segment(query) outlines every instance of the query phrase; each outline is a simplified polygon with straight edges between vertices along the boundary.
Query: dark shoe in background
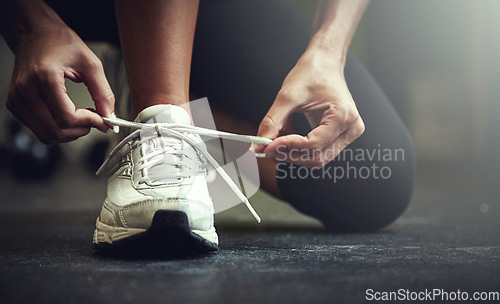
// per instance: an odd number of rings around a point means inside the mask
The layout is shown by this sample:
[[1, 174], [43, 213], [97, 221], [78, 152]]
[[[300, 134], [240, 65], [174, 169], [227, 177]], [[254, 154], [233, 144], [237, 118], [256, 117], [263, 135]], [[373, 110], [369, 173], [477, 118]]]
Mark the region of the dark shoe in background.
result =
[[1, 157], [4, 161], [2, 167], [7, 169], [17, 178], [21, 180], [38, 180], [47, 178], [55, 172], [61, 162], [62, 156], [61, 146], [55, 145], [46, 145], [39, 141], [36, 136], [16, 119], [9, 115], [7, 123], [7, 141], [6, 146], [0, 149]]

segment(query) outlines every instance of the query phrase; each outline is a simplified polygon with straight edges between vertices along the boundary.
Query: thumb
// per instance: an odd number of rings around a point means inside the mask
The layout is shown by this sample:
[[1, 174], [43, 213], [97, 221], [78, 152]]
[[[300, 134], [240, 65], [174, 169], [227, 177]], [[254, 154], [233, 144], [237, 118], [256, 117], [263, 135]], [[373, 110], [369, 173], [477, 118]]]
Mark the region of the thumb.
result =
[[[282, 130], [292, 111], [292, 107], [287, 107], [286, 105], [279, 102], [275, 102], [271, 107], [268, 112], [265, 116], [260, 124], [257, 135], [263, 137], [271, 139], [275, 139], [279, 134]], [[262, 152], [264, 149], [264, 147], [260, 145], [256, 145], [255, 150], [257, 152]]]
[[92, 68], [82, 71], [81, 76], [83, 82], [87, 87], [92, 98], [95, 104], [96, 112], [102, 116], [106, 117], [110, 117], [113, 112], [114, 114], [115, 98], [108, 81], [105, 75], [103, 67], [99, 60], [97, 65], [96, 63]]

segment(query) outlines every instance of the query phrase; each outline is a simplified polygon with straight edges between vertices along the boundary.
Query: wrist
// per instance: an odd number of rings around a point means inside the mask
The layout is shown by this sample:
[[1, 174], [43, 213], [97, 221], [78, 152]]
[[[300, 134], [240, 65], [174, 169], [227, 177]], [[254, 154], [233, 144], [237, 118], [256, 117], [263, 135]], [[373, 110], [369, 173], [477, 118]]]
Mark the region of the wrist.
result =
[[340, 39], [335, 39], [326, 34], [319, 31], [313, 35], [307, 48], [305, 54], [312, 54], [316, 57], [320, 58], [322, 62], [330, 67], [338, 70], [343, 72], [344, 67], [348, 50], [348, 44]]
[[7, 16], [3, 16], [4, 21], [2, 25], [2, 33], [4, 34], [5, 38], [13, 52], [16, 53], [24, 41], [32, 39], [35, 37], [46, 36], [51, 36], [53, 32], [67, 27], [63, 21], [59, 17], [44, 1], [30, 1], [19, 0], [12, 4], [8, 12], [3, 12], [10, 14]]

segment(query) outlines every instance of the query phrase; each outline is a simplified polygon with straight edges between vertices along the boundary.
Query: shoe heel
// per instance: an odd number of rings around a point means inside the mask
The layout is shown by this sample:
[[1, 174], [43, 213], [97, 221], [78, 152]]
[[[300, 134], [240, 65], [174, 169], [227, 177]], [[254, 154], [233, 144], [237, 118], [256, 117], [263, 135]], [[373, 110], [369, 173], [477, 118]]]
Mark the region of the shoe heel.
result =
[[189, 223], [187, 215], [184, 212], [175, 210], [159, 210], [155, 212], [153, 218], [152, 223], [148, 231], [153, 234], [162, 234], [166, 231], [170, 231], [175, 230], [181, 232], [190, 233]]

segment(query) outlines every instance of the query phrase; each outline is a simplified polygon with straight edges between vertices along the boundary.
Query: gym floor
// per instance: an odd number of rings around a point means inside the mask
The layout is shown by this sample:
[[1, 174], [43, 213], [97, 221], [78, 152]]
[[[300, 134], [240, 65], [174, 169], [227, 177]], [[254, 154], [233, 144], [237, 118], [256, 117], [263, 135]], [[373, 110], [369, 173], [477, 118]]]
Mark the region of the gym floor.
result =
[[150, 256], [107, 255], [94, 251], [91, 244], [94, 222], [105, 194], [105, 180], [94, 177], [91, 171], [81, 164], [68, 162], [63, 164], [51, 178], [41, 182], [20, 182], [5, 172], [1, 172], [0, 257], [0, 298], [2, 303], [102, 303], [111, 301], [123, 303], [363, 303], [375, 292], [396, 292], [401, 289], [415, 293], [437, 289], [450, 293], [450, 298], [465, 290], [471, 298], [474, 292], [500, 292], [500, 203], [497, 196], [498, 176], [487, 170], [468, 171], [457, 167], [441, 167], [420, 164], [414, 198], [409, 209], [397, 222], [379, 232], [367, 234], [326, 234], [318, 222], [300, 215], [283, 203], [272, 199], [264, 193], [257, 193], [251, 201], [263, 218], [263, 224], [255, 224], [243, 205], [217, 215], [216, 221], [221, 242], [219, 253], [187, 258], [169, 258]]

